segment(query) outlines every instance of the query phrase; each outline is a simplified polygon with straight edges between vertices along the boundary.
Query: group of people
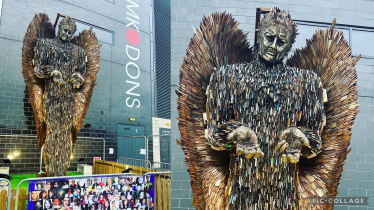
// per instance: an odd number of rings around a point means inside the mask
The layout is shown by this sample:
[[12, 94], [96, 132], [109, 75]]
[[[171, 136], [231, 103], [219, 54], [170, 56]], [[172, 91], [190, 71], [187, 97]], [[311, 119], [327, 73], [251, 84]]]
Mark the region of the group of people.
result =
[[129, 176], [127, 177], [109, 177], [89, 179], [69, 180], [60, 180], [49, 182], [36, 182], [30, 183], [30, 189], [33, 188], [34, 190], [30, 192], [29, 201], [33, 202], [34, 210], [153, 210], [153, 185], [151, 181], [151, 176]]

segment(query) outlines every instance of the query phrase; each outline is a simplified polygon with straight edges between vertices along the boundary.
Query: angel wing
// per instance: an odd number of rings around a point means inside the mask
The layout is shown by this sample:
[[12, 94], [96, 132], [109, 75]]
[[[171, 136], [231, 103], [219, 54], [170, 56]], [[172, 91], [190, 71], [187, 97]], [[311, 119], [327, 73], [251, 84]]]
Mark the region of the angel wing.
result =
[[[191, 185], [193, 192], [193, 205], [198, 209], [205, 209], [202, 180], [205, 176], [202, 172], [203, 167], [207, 168], [211, 165], [224, 164], [222, 163], [213, 162], [210, 157], [214, 151], [206, 146], [207, 141], [204, 134], [206, 127], [203, 122], [205, 121], [204, 114], [206, 111], [206, 88], [209, 84], [209, 80], [211, 75], [215, 69], [226, 64], [234, 64], [240, 62], [249, 62], [253, 57], [252, 49], [247, 41], [246, 36], [241, 30], [237, 28], [240, 22], [236, 22], [231, 15], [224, 13], [215, 13], [203, 18], [200, 24], [200, 29], [194, 29], [195, 33], [187, 49], [187, 55], [184, 59], [181, 68], [179, 90], [177, 91], [178, 99], [179, 123], [178, 123], [181, 134], [181, 141], [176, 142], [181, 145], [185, 155], [187, 165], [191, 180]], [[224, 172], [218, 173], [215, 168], [209, 171], [223, 177]], [[213, 187], [216, 183], [211, 183]], [[216, 186], [220, 187], [223, 183]], [[209, 179], [205, 184], [209, 183]], [[216, 197], [220, 200], [222, 198]]]
[[73, 123], [71, 131], [73, 146], [75, 142], [84, 119], [90, 103], [94, 87], [96, 84], [96, 76], [100, 68], [100, 54], [98, 41], [92, 28], [89, 30], [83, 30], [78, 36], [73, 38], [71, 42], [74, 44], [83, 48], [86, 56], [86, 71], [84, 75], [85, 79], [84, 84], [80, 88], [75, 90], [74, 109], [75, 113], [74, 114]]
[[[335, 197], [338, 193], [337, 189], [347, 154], [351, 151], [347, 149], [350, 142], [352, 125], [358, 112], [357, 95], [357, 77], [354, 65], [358, 62], [360, 56], [355, 60], [352, 55], [351, 48], [344, 38], [343, 33], [338, 31], [335, 27], [335, 18], [333, 23], [328, 30], [318, 30], [307, 43], [306, 47], [296, 51], [292, 57], [286, 61], [288, 65], [295, 67], [312, 70], [318, 74], [322, 81], [324, 89], [327, 89], [327, 102], [325, 102], [326, 122], [322, 135], [322, 151], [317, 157], [310, 159], [301, 159], [299, 165], [299, 194], [301, 198], [300, 203], [301, 209], [305, 209], [310, 208], [308, 197]], [[333, 206], [324, 206], [324, 208], [332, 209]]]
[[46, 126], [43, 111], [43, 100], [44, 84], [44, 80], [37, 78], [34, 74], [34, 48], [37, 42], [41, 38], [55, 38], [55, 32], [53, 27], [49, 20], [48, 16], [44, 13], [40, 13], [35, 15], [30, 24], [24, 37], [22, 52], [22, 65], [23, 69], [22, 73], [28, 90], [30, 103], [33, 109], [35, 118], [38, 138], [39, 150], [44, 143], [46, 136]]

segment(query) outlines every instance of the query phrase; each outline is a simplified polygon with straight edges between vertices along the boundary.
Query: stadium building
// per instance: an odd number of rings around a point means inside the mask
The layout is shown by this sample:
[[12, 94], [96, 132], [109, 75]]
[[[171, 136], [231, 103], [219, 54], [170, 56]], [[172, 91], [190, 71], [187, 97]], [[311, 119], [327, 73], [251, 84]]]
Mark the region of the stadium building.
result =
[[[23, 38], [29, 24], [35, 14], [46, 13], [54, 25], [58, 14], [71, 16], [75, 21], [77, 26], [76, 35], [83, 30], [92, 27], [101, 45], [100, 52], [100, 68], [90, 105], [73, 153], [70, 170], [76, 170], [78, 158], [85, 158], [86, 163], [92, 163], [94, 157], [114, 161], [118, 158], [148, 160], [152, 162], [170, 162], [169, 145], [170, 138], [161, 138], [155, 146], [151, 135], [170, 135], [170, 2], [166, 1], [106, 0], [82, 1], [48, 0], [34, 1], [30, 0], [14, 1], [0, 1], [0, 46], [2, 55], [0, 57], [0, 158], [11, 158], [10, 174], [39, 172], [40, 153], [37, 145], [34, 115], [28, 99], [28, 92], [22, 74], [22, 55]], [[147, 145], [147, 136], [149, 140]]]

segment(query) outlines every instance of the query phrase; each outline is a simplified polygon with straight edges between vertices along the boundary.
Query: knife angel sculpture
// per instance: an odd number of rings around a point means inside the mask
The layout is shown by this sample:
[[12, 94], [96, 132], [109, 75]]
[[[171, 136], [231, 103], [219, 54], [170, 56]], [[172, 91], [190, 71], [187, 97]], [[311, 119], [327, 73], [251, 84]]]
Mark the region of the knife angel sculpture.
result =
[[262, 20], [259, 32], [258, 49], [251, 49], [244, 33], [237, 28], [238, 24], [230, 15], [223, 13], [215, 13], [204, 18], [189, 45], [181, 68], [178, 94], [179, 127], [181, 134], [181, 141], [177, 141], [182, 147], [190, 175], [193, 194], [193, 204], [198, 209], [332, 209], [333, 206], [309, 205], [309, 197], [333, 197], [337, 195], [337, 189], [347, 154], [351, 135], [351, 130], [357, 111], [357, 93], [355, 65], [358, 60], [352, 57], [350, 48], [342, 33], [335, 28], [335, 22], [326, 30], [318, 30], [307, 43], [306, 47], [298, 50], [284, 64], [283, 61], [295, 40], [297, 33], [296, 23], [292, 21], [290, 13], [278, 8], [273, 8]]
[[88, 108], [95, 84], [97, 73], [100, 67], [99, 62], [100, 55], [98, 42], [94, 32], [92, 30], [84, 30], [78, 36], [71, 39], [76, 30], [76, 25], [73, 19], [67, 16], [59, 23], [57, 36], [55, 30], [46, 14], [40, 14], [35, 15], [28, 28], [24, 38], [22, 53], [23, 74], [29, 93], [29, 100], [33, 109], [36, 123], [39, 148], [44, 147], [44, 159], [48, 176], [63, 176], [69, 167], [69, 162], [74, 144]]

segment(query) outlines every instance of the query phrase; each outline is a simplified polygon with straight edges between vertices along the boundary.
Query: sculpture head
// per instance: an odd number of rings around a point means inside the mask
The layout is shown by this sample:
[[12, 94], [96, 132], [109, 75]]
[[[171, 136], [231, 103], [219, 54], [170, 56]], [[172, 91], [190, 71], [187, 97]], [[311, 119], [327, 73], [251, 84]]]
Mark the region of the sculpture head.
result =
[[260, 28], [259, 32], [258, 43], [259, 57], [267, 63], [274, 64], [281, 63], [291, 48], [292, 45], [295, 41], [297, 33], [297, 27], [295, 22], [291, 18], [291, 14], [277, 7], [271, 9], [270, 13], [267, 14], [262, 20], [260, 24]]
[[58, 34], [59, 38], [63, 41], [70, 41], [70, 40], [74, 34], [76, 30], [76, 26], [75, 21], [70, 17], [68, 16], [62, 20], [59, 24], [59, 29]]

